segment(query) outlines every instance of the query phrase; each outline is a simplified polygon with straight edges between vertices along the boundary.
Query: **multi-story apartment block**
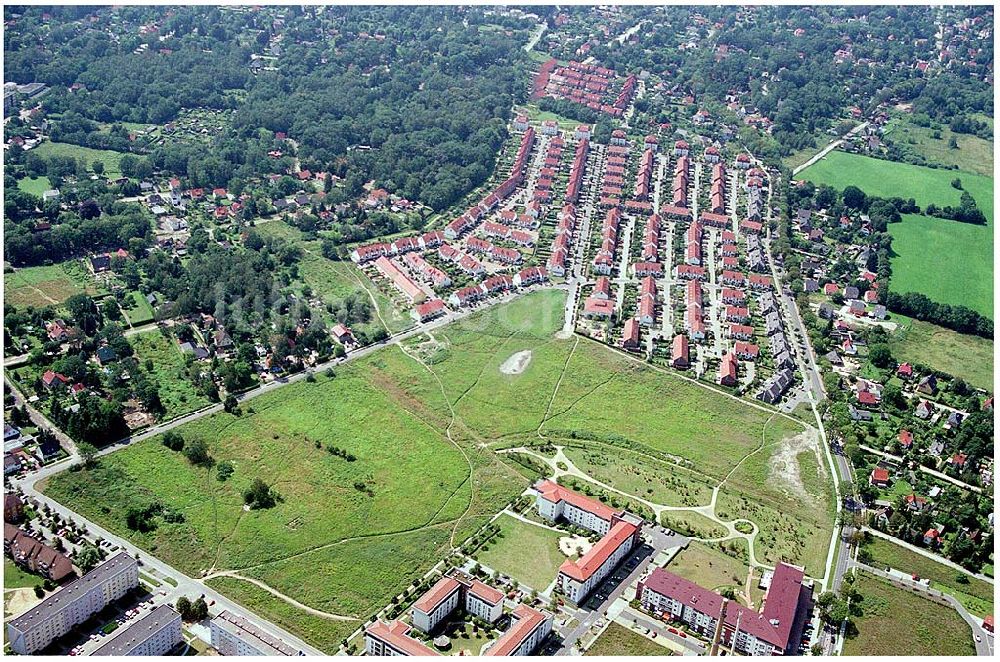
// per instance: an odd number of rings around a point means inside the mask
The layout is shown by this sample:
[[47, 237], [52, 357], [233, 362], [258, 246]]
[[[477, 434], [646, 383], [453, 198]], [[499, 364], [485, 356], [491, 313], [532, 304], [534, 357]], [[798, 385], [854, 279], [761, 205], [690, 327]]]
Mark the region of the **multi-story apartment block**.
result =
[[181, 617], [170, 605], [161, 604], [146, 616], [116, 633], [114, 637], [103, 644], [91, 654], [97, 656], [163, 656], [183, 641]]
[[119, 553], [51, 595], [36, 606], [7, 623], [8, 640], [14, 652], [25, 655], [40, 651], [113, 601], [119, 599], [138, 586], [138, 563], [125, 553]]
[[258, 627], [247, 619], [226, 610], [210, 621], [211, 644], [222, 656], [293, 656], [302, 654], [302, 652]]

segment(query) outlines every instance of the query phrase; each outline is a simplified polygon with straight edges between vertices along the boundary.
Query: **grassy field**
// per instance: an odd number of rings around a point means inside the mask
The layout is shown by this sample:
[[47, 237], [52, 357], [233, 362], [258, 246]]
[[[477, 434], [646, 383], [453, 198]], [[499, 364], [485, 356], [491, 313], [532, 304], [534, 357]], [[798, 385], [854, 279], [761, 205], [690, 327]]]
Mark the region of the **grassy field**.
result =
[[700, 506], [710, 502], [713, 484], [700, 475], [667, 462], [658, 461], [638, 453], [617, 449], [610, 453], [608, 447], [595, 445], [582, 448], [567, 448], [564, 452], [576, 467], [598, 480], [626, 493], [637, 495], [655, 503], [673, 506]]
[[[236, 474], [220, 483], [214, 471], [195, 467], [154, 438], [103, 458], [95, 469], [53, 476], [45, 491], [194, 577], [228, 570], [255, 579], [325, 613], [366, 618], [481, 526], [529, 484], [491, 448], [523, 437], [538, 440], [538, 431], [555, 441], [575, 437], [614, 445], [662, 462], [672, 456], [690, 470], [677, 472], [718, 482], [745, 456], [761, 448], [777, 451], [805, 427], [759, 409], [625, 358], [594, 342], [554, 336], [563, 323], [564, 292], [548, 289], [490, 309], [432, 333], [369, 355], [311, 383], [302, 381], [246, 402], [242, 417], [219, 413], [177, 429], [188, 440], [204, 438], [215, 461], [232, 461]], [[813, 496], [821, 469], [800, 462], [806, 499], [766, 465], [770, 453], [757, 452], [750, 458], [765, 457], [763, 468], [747, 461], [722, 492], [759, 494], [796, 525], [815, 522]], [[519, 532], [493, 544], [480, 559], [541, 590], [551, 582], [562, 557], [550, 541], [550, 557], [523, 552], [524, 538]], [[184, 515], [184, 522], [169, 523], [158, 517], [153, 532], [129, 531], [124, 524], [127, 509], [157, 502]], [[274, 509], [243, 511], [242, 492], [256, 476], [272, 484], [281, 497]], [[532, 352], [530, 362], [520, 374], [505, 374], [499, 366], [520, 350]], [[824, 557], [829, 531], [824, 538], [801, 534]], [[358, 458], [352, 463], [325, 451], [327, 445], [344, 449]], [[746, 497], [746, 508], [761, 507], [754, 497]], [[779, 541], [789, 537], [782, 528], [772, 532]], [[705, 488], [688, 479], [700, 496]], [[310, 628], [306, 618], [295, 632]], [[159, 338], [154, 332], [136, 338]], [[505, 552], [512, 542], [519, 551]]]
[[919, 362], [961, 378], [976, 387], [991, 390], [993, 386], [993, 342], [989, 339], [963, 334], [932, 324], [894, 314], [892, 319], [900, 325], [890, 338], [890, 348], [897, 361]]
[[109, 177], [121, 177], [120, 162], [125, 153], [109, 150], [99, 150], [67, 143], [60, 143], [47, 140], [36, 147], [33, 151], [42, 157], [59, 156], [70, 156], [77, 159], [83, 159], [89, 171], [94, 161], [102, 161], [105, 167], [104, 176]]
[[889, 230], [893, 238], [892, 278], [891, 287], [896, 292], [921, 292], [936, 301], [965, 305], [992, 318], [993, 244], [993, 179], [982, 175], [966, 172], [935, 169], [834, 151], [818, 163], [801, 172], [798, 177], [840, 188], [855, 184], [869, 194], [886, 197], [914, 198], [923, 209], [929, 204], [958, 206], [961, 192], [950, 185], [954, 178], [960, 178], [964, 187], [974, 198], [988, 220], [988, 225], [981, 226], [916, 215], [904, 215], [902, 222], [890, 225]]
[[[901, 546], [881, 538], [873, 538], [871, 542], [865, 544], [863, 549], [870, 554], [872, 559], [869, 565], [876, 568], [890, 567], [907, 573], [916, 574], [921, 578], [931, 580], [932, 587], [955, 596], [970, 612], [982, 617], [993, 613], [993, 587], [985, 581], [969, 577], [960, 572]], [[956, 580], [960, 575], [968, 578], [970, 583], [962, 583]]]
[[189, 378], [184, 356], [180, 350], [175, 339], [166, 337], [156, 330], [152, 330], [131, 336], [129, 340], [133, 347], [137, 359], [142, 366], [148, 360], [152, 361], [152, 376], [159, 385], [159, 394], [165, 409], [165, 418], [172, 418], [193, 411], [210, 404], [209, 400], [198, 393]]
[[859, 632], [855, 637], [848, 637], [842, 654], [849, 656], [858, 655], [874, 656], [881, 655], [975, 655], [975, 650], [969, 625], [952, 609], [935, 603], [880, 579], [861, 572], [856, 586], [863, 597], [861, 605], [864, 615], [853, 619]]
[[741, 595], [745, 586], [749, 569], [746, 563], [732, 557], [713, 547], [695, 541], [671, 560], [666, 569], [706, 588], [719, 592], [724, 588], [732, 587]]
[[559, 550], [558, 542], [561, 535], [557, 532], [504, 515], [496, 521], [500, 528], [500, 535], [490, 543], [489, 549], [477, 553], [476, 558], [480, 563], [515, 579], [523, 584], [540, 591], [544, 590], [556, 577], [559, 567], [567, 557]]
[[[891, 140], [904, 144], [929, 161], [950, 166], [956, 166], [959, 170], [976, 173], [989, 177], [993, 176], [993, 143], [977, 136], [952, 132], [947, 126], [942, 126], [939, 138], [932, 138], [933, 130], [929, 127], [921, 127], [903, 117], [890, 122], [887, 134]], [[953, 138], [957, 141], [958, 149], [949, 148], [949, 142]]]
[[935, 301], [967, 306], [989, 317], [993, 317], [993, 296], [992, 227], [982, 226], [912, 214], [904, 214], [902, 222], [889, 225], [889, 232], [893, 239], [891, 264], [892, 268], [891, 288], [899, 292], [920, 292]]
[[632, 631], [616, 623], [612, 622], [609, 626], [597, 639], [586, 652], [585, 656], [664, 656], [674, 654], [670, 649], [657, 643], [642, 635]]
[[44, 580], [42, 577], [27, 572], [18, 566], [9, 558], [5, 557], [3, 568], [3, 589], [29, 588], [42, 584]]
[[828, 184], [839, 190], [853, 184], [872, 196], [913, 198], [922, 209], [932, 202], [939, 206], [959, 204], [961, 192], [950, 185], [952, 179], [961, 178], [964, 187], [975, 199], [979, 207], [991, 222], [993, 218], [993, 185], [992, 178], [973, 173], [932, 168], [883, 160], [834, 150], [817, 163], [801, 172], [796, 178], [812, 181], [817, 184]]
[[99, 290], [91, 275], [78, 260], [71, 260], [54, 265], [19, 268], [12, 272], [3, 274], [5, 302], [20, 308], [28, 306], [43, 307], [51, 305], [59, 305], [71, 296], [82, 293], [97, 294]]
[[40, 198], [45, 191], [53, 189], [50, 180], [45, 176], [39, 177], [25, 177], [18, 181], [18, 188], [23, 191], [36, 196]]
[[323, 652], [332, 655], [336, 653], [341, 642], [345, 638], [359, 626], [360, 622], [344, 621], [335, 621], [307, 613], [287, 603], [254, 585], [240, 580], [227, 577], [220, 577], [206, 581], [208, 585], [231, 597], [251, 610], [308, 642]]

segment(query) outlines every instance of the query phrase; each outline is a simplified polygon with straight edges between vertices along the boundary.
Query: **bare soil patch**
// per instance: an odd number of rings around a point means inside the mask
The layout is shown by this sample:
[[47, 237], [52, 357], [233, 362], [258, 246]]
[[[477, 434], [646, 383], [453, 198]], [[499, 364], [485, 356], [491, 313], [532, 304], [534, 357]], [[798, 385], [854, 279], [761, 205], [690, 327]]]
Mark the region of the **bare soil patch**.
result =
[[511, 355], [500, 367], [500, 373], [508, 375], [517, 375], [523, 373], [531, 361], [532, 353], [530, 350], [524, 350]]

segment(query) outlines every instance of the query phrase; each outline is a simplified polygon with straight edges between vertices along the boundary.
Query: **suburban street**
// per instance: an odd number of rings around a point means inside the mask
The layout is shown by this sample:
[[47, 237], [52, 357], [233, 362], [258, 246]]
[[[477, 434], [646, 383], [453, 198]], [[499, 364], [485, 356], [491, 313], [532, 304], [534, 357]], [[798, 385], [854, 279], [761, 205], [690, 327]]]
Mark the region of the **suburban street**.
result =
[[832, 141], [819, 152], [808, 160], [807, 162], [793, 169], [792, 174], [793, 176], [804, 170], [819, 161], [829, 153], [841, 145], [848, 138], [861, 131], [868, 126], [868, 121], [854, 127], [842, 138]]

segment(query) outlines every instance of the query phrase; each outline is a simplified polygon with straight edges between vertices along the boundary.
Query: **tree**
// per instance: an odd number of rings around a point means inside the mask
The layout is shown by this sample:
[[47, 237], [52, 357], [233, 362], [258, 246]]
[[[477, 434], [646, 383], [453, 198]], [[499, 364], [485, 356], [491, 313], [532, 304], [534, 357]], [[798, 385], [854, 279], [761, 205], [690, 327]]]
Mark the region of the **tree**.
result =
[[871, 346], [869, 353], [869, 359], [872, 364], [879, 368], [889, 368], [893, 363], [893, 357], [887, 344], [876, 344]]
[[97, 448], [93, 445], [87, 442], [82, 442], [77, 445], [78, 451], [85, 467], [93, 466], [97, 452]]
[[848, 186], [843, 190], [842, 198], [844, 205], [852, 209], [860, 210], [865, 208], [867, 197], [863, 191], [855, 186]]
[[92, 164], [92, 170], [96, 175], [101, 176], [105, 171], [105, 167], [103, 162], [99, 160], [95, 160]]
[[209, 452], [206, 442], [202, 439], [198, 438], [186, 445], [183, 452], [187, 459], [193, 464], [197, 466], [211, 466], [213, 460]]
[[217, 477], [220, 482], [224, 482], [230, 478], [234, 472], [234, 468], [232, 463], [224, 460], [217, 465]]
[[177, 601], [175, 606], [178, 613], [184, 621], [189, 621], [193, 620], [192, 615], [192, 605], [189, 599], [185, 596], [181, 596]]
[[183, 450], [185, 443], [183, 436], [179, 433], [171, 430], [164, 433], [162, 440], [163, 445], [170, 449], [178, 452]]
[[94, 545], [86, 544], [79, 548], [74, 557], [75, 564], [85, 573], [89, 571], [102, 561], [102, 555], [100, 549]]
[[224, 410], [228, 413], [230, 413], [238, 416], [240, 413], [240, 409], [236, 397], [232, 394], [228, 394], [224, 402]]
[[208, 617], [208, 606], [204, 598], [200, 597], [192, 604], [191, 612], [192, 614], [192, 620], [199, 621], [203, 620]]
[[253, 480], [250, 486], [244, 493], [244, 502], [252, 509], [265, 509], [273, 507], [276, 502], [276, 496], [270, 486], [258, 477]]

